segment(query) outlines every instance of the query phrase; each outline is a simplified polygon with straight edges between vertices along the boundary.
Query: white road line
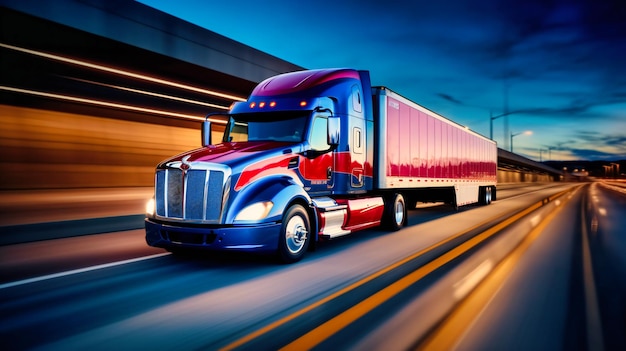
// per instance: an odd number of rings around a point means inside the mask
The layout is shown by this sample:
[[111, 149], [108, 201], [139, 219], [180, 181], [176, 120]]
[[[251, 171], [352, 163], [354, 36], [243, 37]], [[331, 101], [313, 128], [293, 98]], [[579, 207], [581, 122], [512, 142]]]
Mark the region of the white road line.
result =
[[591, 252], [589, 239], [589, 235], [587, 230], [586, 201], [581, 201], [582, 243], [582, 257], [584, 289], [586, 319], [587, 335], [587, 350], [597, 350], [601, 351], [605, 349], [602, 330], [602, 319], [601, 319], [597, 292], [595, 282]]
[[43, 276], [26, 279], [8, 283], [0, 284], [0, 290], [3, 289], [23, 285], [55, 278], [67, 276], [101, 269], [108, 268], [141, 261], [160, 257], [172, 254], [167, 252], [164, 253], [141, 257], [137, 258], [114, 262], [87, 267], [63, 272], [51, 274]]

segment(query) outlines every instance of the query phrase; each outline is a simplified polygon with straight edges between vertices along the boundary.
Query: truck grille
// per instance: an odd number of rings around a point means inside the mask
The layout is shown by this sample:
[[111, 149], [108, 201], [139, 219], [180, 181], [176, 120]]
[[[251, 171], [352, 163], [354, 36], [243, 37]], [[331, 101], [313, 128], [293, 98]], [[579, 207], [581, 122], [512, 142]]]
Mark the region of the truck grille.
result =
[[190, 169], [184, 172], [180, 169], [158, 169], [156, 173], [155, 195], [157, 216], [173, 219], [187, 220], [218, 223], [221, 216], [224, 186], [224, 172], [218, 170]]

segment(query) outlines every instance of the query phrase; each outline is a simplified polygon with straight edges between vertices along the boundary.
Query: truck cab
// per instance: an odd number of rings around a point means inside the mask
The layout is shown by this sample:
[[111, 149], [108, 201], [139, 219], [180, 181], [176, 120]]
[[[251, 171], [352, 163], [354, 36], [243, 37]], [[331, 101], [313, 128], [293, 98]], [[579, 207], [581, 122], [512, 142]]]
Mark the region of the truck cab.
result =
[[[373, 131], [369, 77], [368, 72], [348, 69], [329, 69], [289, 73], [270, 78], [260, 83], [253, 91], [247, 101], [235, 103], [225, 116], [227, 123], [221, 142], [213, 146], [210, 139], [210, 122], [203, 125], [203, 146], [160, 163], [156, 171], [154, 200], [149, 206], [146, 222], [146, 238], [149, 245], [166, 248], [173, 251], [190, 248], [263, 252], [275, 252], [285, 262], [298, 261], [315, 240], [346, 234], [352, 231], [345, 221], [349, 208], [349, 199], [372, 190]], [[380, 224], [381, 199], [364, 203], [351, 203], [359, 208], [359, 229]], [[373, 207], [374, 216], [369, 220], [362, 214]]]

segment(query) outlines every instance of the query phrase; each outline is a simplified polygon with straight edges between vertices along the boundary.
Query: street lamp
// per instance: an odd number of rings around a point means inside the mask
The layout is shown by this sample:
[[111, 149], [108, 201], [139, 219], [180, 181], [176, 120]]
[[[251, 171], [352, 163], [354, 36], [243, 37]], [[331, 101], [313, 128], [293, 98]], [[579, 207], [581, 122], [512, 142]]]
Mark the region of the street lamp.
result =
[[494, 117], [493, 112], [489, 111], [489, 139], [493, 140], [493, 120], [502, 117], [506, 116], [504, 115], [499, 115], [495, 116]]
[[539, 162], [543, 162], [542, 158], [542, 154], [545, 150], [546, 151], [548, 150], [542, 149], [540, 147], [539, 152], [540, 155]]
[[490, 139], [493, 140], [493, 121], [496, 119], [507, 116], [512, 113], [511, 112], [507, 112], [496, 116], [493, 116], [491, 110], [490, 112]]
[[532, 131], [523, 131], [525, 132], [513, 133], [511, 131], [510, 138], [510, 152], [513, 152], [513, 138], [516, 136], [523, 134], [527, 135], [531, 135], [532, 133]]
[[552, 159], [551, 156], [551, 151], [552, 149], [556, 149], [557, 148], [553, 146], [549, 146], [548, 149], [549, 156], [548, 157], [549, 161], [553, 160]]

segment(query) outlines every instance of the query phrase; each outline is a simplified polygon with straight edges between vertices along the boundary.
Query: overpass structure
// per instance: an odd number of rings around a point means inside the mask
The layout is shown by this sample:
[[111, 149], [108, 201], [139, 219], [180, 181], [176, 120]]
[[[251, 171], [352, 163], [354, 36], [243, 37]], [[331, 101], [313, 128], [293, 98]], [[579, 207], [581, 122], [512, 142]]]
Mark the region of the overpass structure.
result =
[[[154, 167], [160, 161], [174, 154], [197, 147], [200, 143], [199, 126], [207, 113], [226, 110], [232, 102], [243, 100], [257, 83], [270, 76], [303, 68], [137, 2], [129, 0], [61, 0], [49, 1], [27, 0], [0, 0], [0, 149], [0, 227], [20, 223], [19, 206], [44, 197], [42, 191], [63, 202], [73, 192], [87, 189], [106, 194], [127, 190], [148, 192], [152, 185]], [[559, 172], [521, 156], [499, 150], [499, 182], [550, 181], [560, 178]], [[47, 209], [54, 207], [71, 211], [53, 202], [35, 205]]]
[[563, 180], [563, 172], [555, 169], [539, 162], [534, 161], [520, 155], [498, 148], [498, 183], [527, 182], [541, 182], [558, 181]]

